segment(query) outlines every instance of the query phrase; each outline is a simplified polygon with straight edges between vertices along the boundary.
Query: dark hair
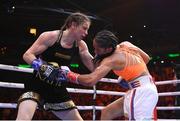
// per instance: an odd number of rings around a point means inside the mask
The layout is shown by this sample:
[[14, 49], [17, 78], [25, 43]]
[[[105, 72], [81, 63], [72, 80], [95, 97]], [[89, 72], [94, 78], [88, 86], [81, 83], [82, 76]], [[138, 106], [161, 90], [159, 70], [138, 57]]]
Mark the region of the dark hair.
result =
[[94, 39], [98, 45], [98, 46], [102, 48], [106, 48], [113, 47], [111, 48], [115, 49], [117, 45], [119, 40], [118, 39], [113, 33], [107, 30], [103, 30], [99, 32], [96, 34], [96, 35]]
[[108, 53], [101, 55], [96, 55], [93, 60], [94, 63], [100, 62], [106, 57], [111, 55], [115, 50], [119, 40], [118, 39], [113, 33], [107, 30], [103, 30], [99, 32], [98, 32], [95, 37], [94, 40], [98, 45], [99, 47], [104, 48], [108, 48], [112, 47], [112, 51], [109, 53]]
[[72, 24], [74, 22], [78, 25], [80, 25], [87, 21], [91, 23], [91, 21], [88, 17], [88, 16], [84, 14], [79, 12], [74, 12], [76, 13], [73, 13], [69, 16], [67, 18], [65, 21], [65, 22], [61, 28], [61, 30], [63, 30], [69, 28]]

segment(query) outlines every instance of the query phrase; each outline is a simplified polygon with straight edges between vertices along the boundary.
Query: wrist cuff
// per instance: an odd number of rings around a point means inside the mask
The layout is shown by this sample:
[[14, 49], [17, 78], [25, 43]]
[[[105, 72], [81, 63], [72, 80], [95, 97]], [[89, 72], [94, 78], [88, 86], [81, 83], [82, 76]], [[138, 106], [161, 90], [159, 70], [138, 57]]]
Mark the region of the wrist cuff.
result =
[[79, 84], [78, 79], [77, 79], [80, 74], [72, 72], [68, 72], [67, 77], [69, 82], [77, 84]]

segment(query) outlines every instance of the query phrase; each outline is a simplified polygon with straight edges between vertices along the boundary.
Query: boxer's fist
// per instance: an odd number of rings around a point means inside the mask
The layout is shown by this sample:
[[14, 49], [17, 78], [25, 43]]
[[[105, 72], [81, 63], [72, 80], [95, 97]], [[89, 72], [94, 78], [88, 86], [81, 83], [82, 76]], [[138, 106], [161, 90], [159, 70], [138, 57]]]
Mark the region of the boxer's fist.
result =
[[52, 85], [56, 85], [54, 86], [59, 85], [60, 85], [61, 81], [58, 80], [59, 68], [52, 66], [54, 65], [48, 64], [42, 64], [38, 71], [38, 73], [40, 80], [44, 81], [49, 84]]
[[128, 82], [121, 77], [119, 77], [118, 80], [118, 84], [122, 87], [126, 89], [129, 89], [129, 85]]

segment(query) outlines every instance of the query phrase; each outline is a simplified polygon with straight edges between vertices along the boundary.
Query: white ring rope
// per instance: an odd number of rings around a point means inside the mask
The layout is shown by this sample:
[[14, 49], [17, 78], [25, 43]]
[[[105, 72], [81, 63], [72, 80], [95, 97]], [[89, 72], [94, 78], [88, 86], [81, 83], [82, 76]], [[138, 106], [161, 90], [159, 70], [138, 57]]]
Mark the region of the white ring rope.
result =
[[[22, 88], [24, 88], [24, 84], [20, 83], [12, 83], [4, 82], [0, 82], [0, 87], [16, 88], [24, 89]], [[86, 89], [71, 88], [65, 88], [69, 91], [67, 92], [75, 93], [79, 93], [90, 94], [94, 94], [94, 90]], [[107, 91], [101, 90], [96, 90], [96, 94], [100, 94], [113, 95], [122, 96], [126, 93], [124, 92]]]
[[4, 82], [0, 82], [0, 87], [5, 87], [12, 88], [16, 88], [23, 89], [24, 88], [24, 84], [20, 83], [14, 83]]
[[15, 66], [10, 65], [0, 64], [0, 69], [5, 70], [16, 71], [20, 72], [33, 73], [33, 69], [31, 68], [26, 68]]
[[[90, 94], [94, 94], [94, 90], [86, 89], [71, 88], [67, 88], [68, 92], [75, 93], [79, 93]], [[24, 84], [18, 83], [12, 83], [4, 82], [0, 82], [0, 87], [16, 88], [22, 88], [20, 89], [24, 88]], [[126, 93], [124, 92], [112, 91], [96, 90], [96, 94], [102, 94], [109, 95], [122, 96]], [[180, 95], [180, 91], [178, 92], [170, 92], [158, 93], [160, 97], [161, 96], [175, 96]]]
[[[95, 93], [97, 94], [114, 95], [118, 96], [122, 96], [126, 93], [124, 92], [111, 91], [97, 90], [83, 89], [71, 88], [67, 88], [68, 92], [75, 93], [93, 94]], [[31, 68], [25, 68], [9, 65], [0, 64], [0, 69], [14, 71], [29, 73], [33, 73], [33, 69]], [[24, 88], [24, 84], [18, 83], [12, 83], [4, 82], [0, 82], [0, 87], [17, 88], [23, 89]], [[92, 105], [94, 106], [78, 106], [76, 107], [80, 110], [91, 110], [95, 111], [97, 110], [101, 110], [105, 107], [103, 106], [98, 106]], [[169, 80], [167, 81], [163, 81], [155, 82], [156, 85], [173, 84], [180, 83], [180, 80]], [[156, 107], [158, 111], [159, 110], [180, 110], [180, 106], [167, 106], [169, 107], [159, 106], [161, 107]], [[15, 103], [0, 103], [0, 108], [16, 108], [17, 104]], [[180, 95], [180, 92], [165, 92], [163, 93], [158, 93], [160, 97], [161, 96], [175, 96]], [[101, 82], [116, 83], [118, 83], [118, 80], [116, 79], [103, 78], [99, 81]]]
[[[1, 64], [0, 65], [0, 69], [5, 70], [15, 71], [19, 72], [32, 73], [33, 73], [34, 69], [30, 68], [24, 68], [16, 66]], [[105, 82], [114, 83], [118, 83], [118, 80], [114, 79], [103, 78], [99, 81]]]
[[[17, 71], [20, 72], [33, 73], [33, 69], [31, 68], [24, 68], [10, 65], [0, 64], [0, 69], [5, 70]], [[168, 81], [163, 81], [155, 82], [156, 85], [173, 84], [178, 83], [180, 83], [180, 80], [166, 80]], [[118, 80], [117, 79], [103, 78], [99, 81], [101, 82], [116, 83], [118, 83]]]
[[[94, 108], [95, 107], [96, 110], [101, 110], [105, 107], [103, 106], [77, 106], [78, 109], [81, 110], [93, 110]], [[167, 107], [163, 106], [159, 106], [155, 108], [158, 110], [180, 110], [180, 106], [169, 106]], [[15, 103], [0, 103], [0, 108], [16, 108], [17, 104]]]

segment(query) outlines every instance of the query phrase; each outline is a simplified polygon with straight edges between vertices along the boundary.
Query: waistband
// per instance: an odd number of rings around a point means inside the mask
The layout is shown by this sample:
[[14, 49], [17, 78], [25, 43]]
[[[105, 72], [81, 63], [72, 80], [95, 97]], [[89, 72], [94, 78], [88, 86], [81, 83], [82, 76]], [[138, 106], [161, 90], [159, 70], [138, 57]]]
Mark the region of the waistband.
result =
[[137, 78], [136, 79], [131, 81], [128, 83], [129, 87], [129, 89], [131, 89], [135, 88], [149, 84], [154, 84], [153, 80], [152, 79], [151, 75], [143, 75], [145, 76], [141, 76]]
[[[122, 79], [122, 81], [121, 79], [119, 83], [123, 88], [130, 89], [136, 88], [147, 84], [154, 84], [153, 80], [152, 79], [151, 75], [144, 75], [142, 76], [141, 76], [129, 82], [126, 81]], [[119, 78], [118, 79], [119, 81]]]

